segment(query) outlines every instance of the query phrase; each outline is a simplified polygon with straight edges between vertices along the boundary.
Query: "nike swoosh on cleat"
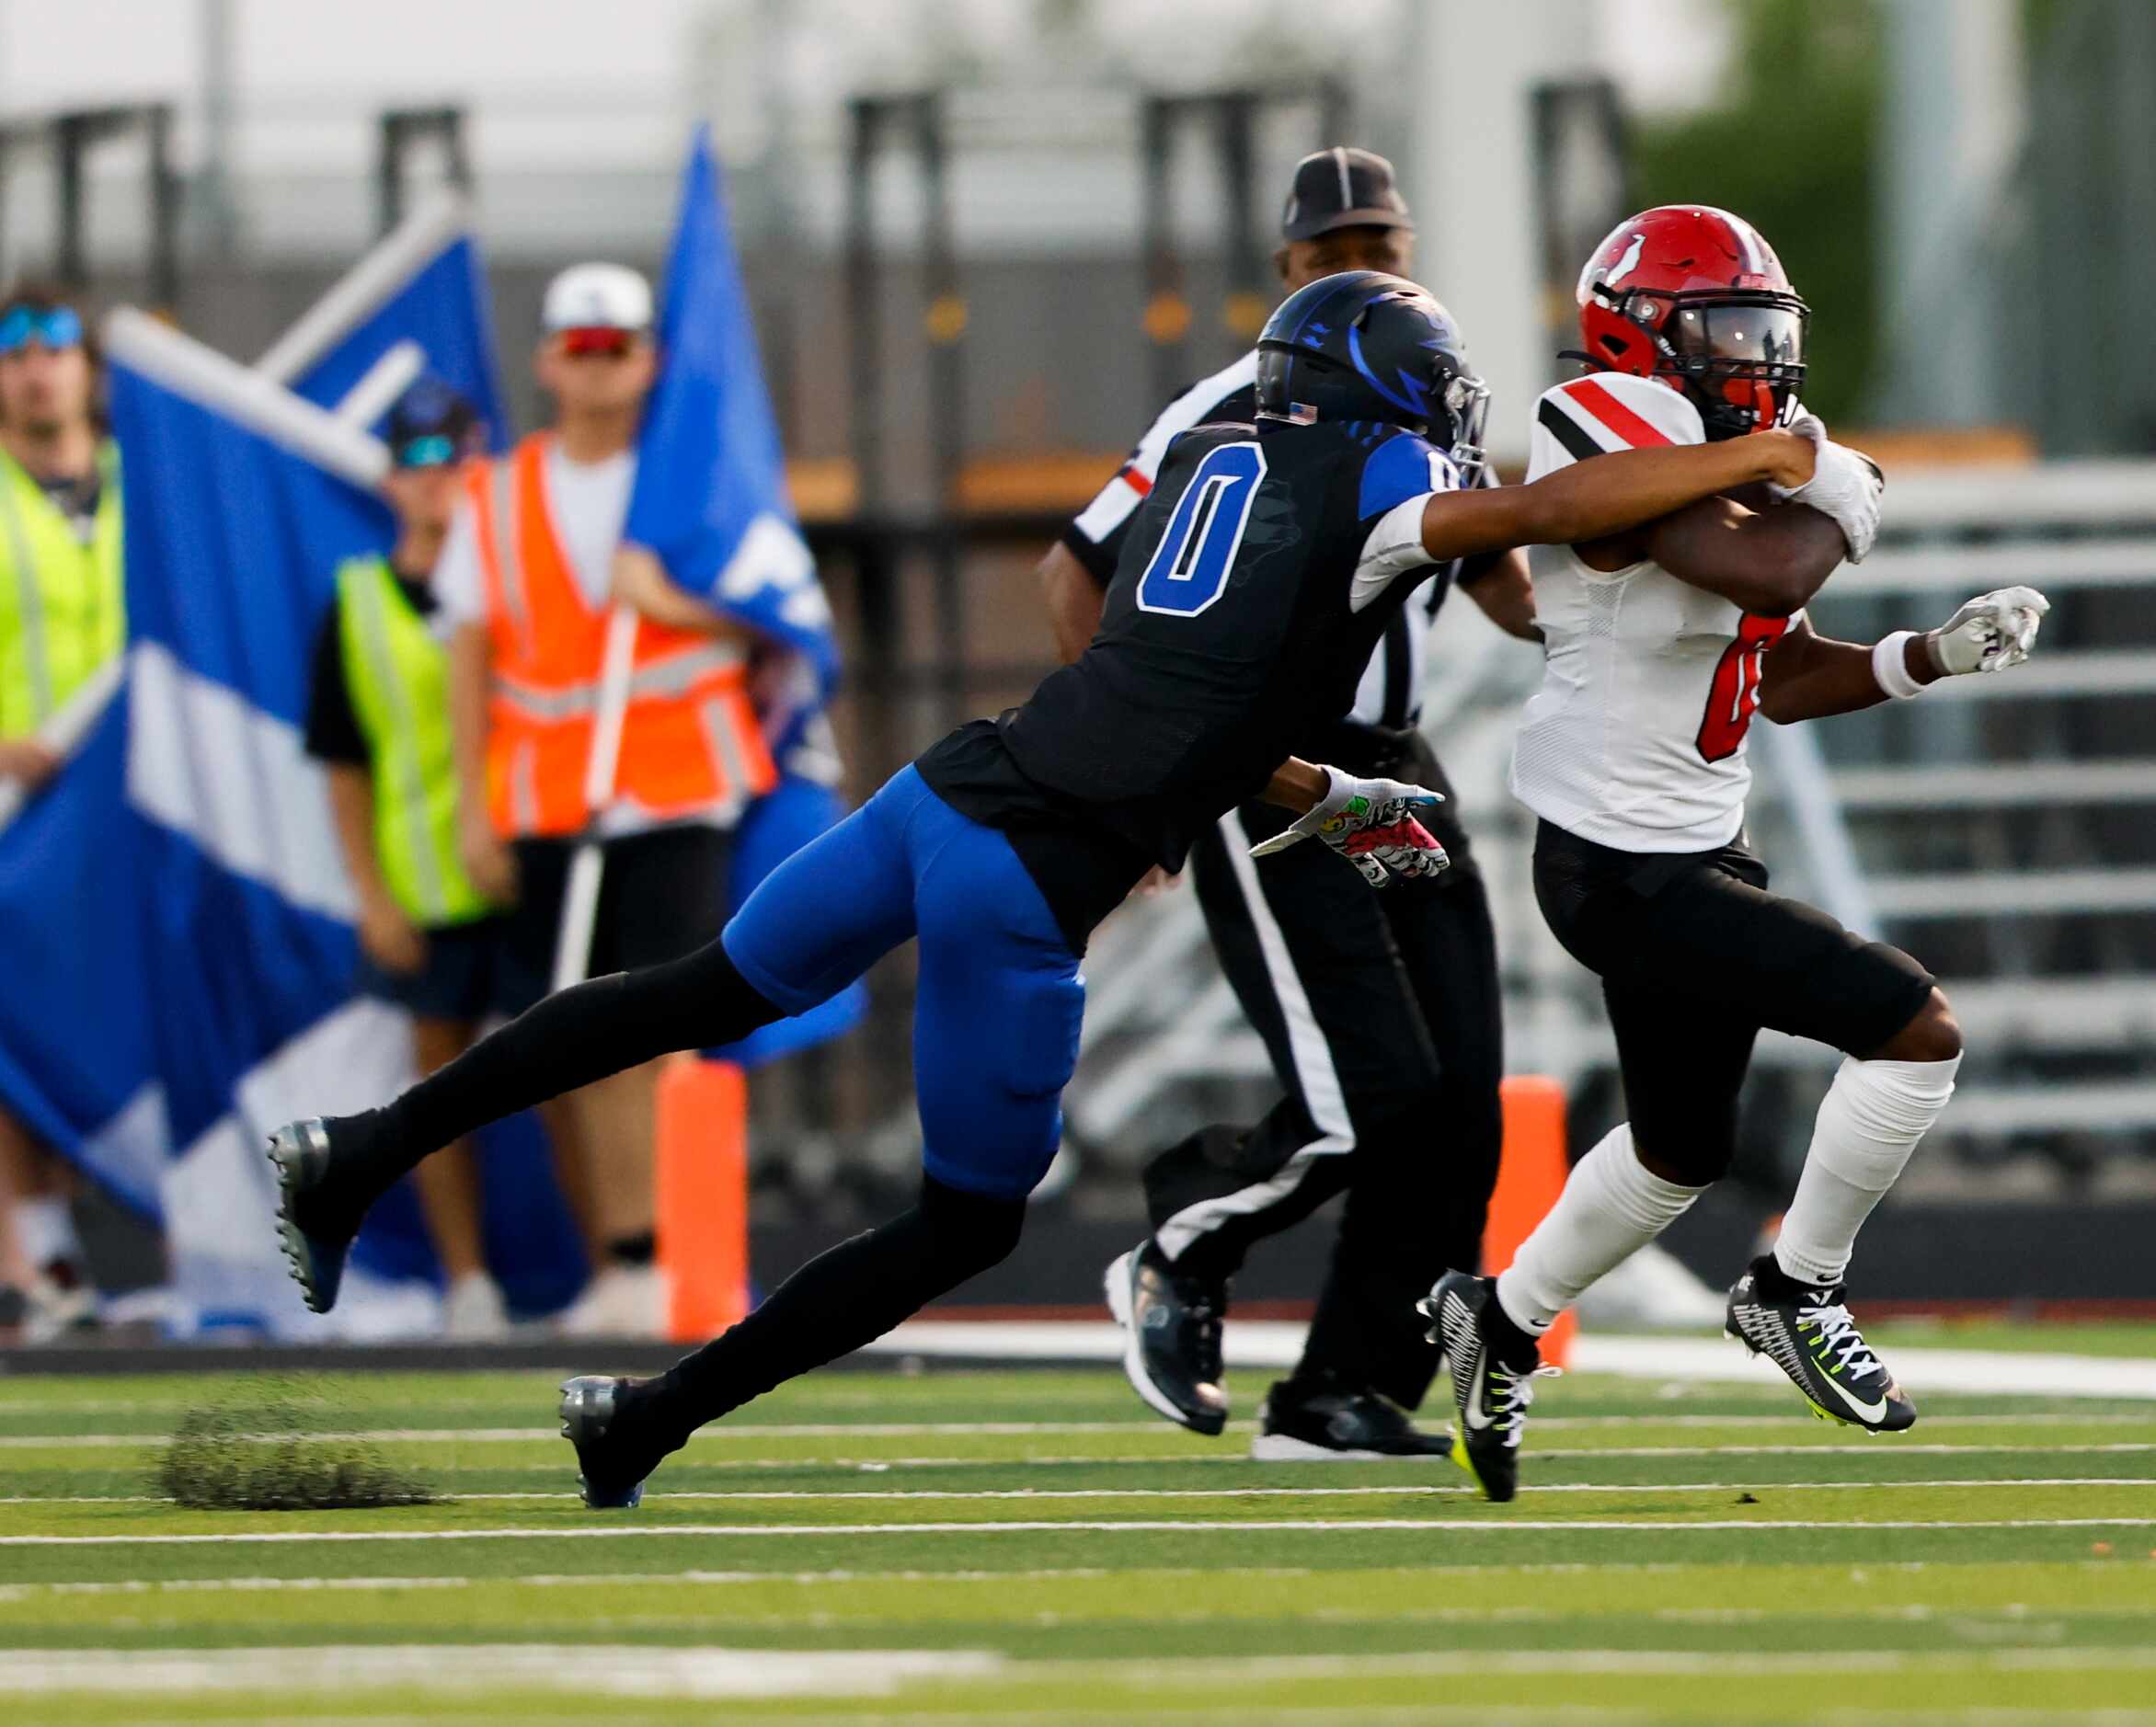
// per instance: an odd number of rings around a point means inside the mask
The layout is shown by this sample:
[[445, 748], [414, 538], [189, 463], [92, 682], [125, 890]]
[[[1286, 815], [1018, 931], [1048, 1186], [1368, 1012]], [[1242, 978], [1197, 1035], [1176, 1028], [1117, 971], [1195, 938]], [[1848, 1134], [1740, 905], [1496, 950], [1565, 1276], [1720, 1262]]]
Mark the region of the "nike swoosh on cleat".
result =
[[1462, 1404], [1461, 1412], [1463, 1424], [1480, 1431], [1488, 1428], [1491, 1424], [1484, 1409], [1484, 1396], [1487, 1355], [1485, 1350], [1477, 1359], [1467, 1398]]
[[1831, 1377], [1827, 1377], [1824, 1381], [1852, 1410], [1867, 1422], [1876, 1422], [1884, 1419], [1887, 1406], [1885, 1397], [1869, 1403], [1858, 1399]]

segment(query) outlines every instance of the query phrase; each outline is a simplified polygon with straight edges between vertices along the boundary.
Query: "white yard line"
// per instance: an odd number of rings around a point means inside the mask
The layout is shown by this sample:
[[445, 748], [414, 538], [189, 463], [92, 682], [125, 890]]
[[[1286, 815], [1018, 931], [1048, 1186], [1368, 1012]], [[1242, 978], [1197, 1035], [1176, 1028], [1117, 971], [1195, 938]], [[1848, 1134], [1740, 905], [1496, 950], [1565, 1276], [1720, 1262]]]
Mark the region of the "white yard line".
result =
[[[663, 1494], [668, 1499], [745, 1501], [1198, 1499], [1395, 1496], [1408, 1494], [1474, 1495], [1480, 1490], [1462, 1482], [1177, 1489], [837, 1490], [691, 1490]], [[2156, 1492], [2156, 1477], [1925, 1480], [1893, 1481], [1848, 1481], [1617, 1483], [1533, 1483], [1531, 1493], [1662, 1493], [1841, 1489], [1867, 1491], [1885, 1488], [1967, 1489], [2072, 1487], [2147, 1487]], [[554, 1500], [575, 1495], [535, 1492], [450, 1494], [459, 1500]]]
[[[1218, 1578], [1219, 1572], [1191, 1567], [1129, 1568], [1097, 1566], [1008, 1569], [759, 1571], [693, 1569], [655, 1573], [618, 1572], [495, 1575], [332, 1576], [138, 1579], [0, 1584], [0, 1603], [17, 1604], [41, 1596], [139, 1596], [162, 1594], [406, 1591], [476, 1588], [583, 1588], [782, 1585], [817, 1589], [836, 1584], [984, 1584], [1165, 1577]], [[1805, 1608], [1829, 1616], [1926, 1619], [1937, 1617], [2023, 1618], [2027, 1615], [2013, 1607], [1967, 1608], [1911, 1603], [1892, 1609], [1826, 1603]], [[1576, 1562], [1415, 1567], [1418, 1577], [1477, 1577], [1580, 1573]], [[1512, 1618], [1533, 1614], [1562, 1619], [1579, 1617], [1576, 1607], [1531, 1608], [1510, 1604], [1490, 1608], [1418, 1608], [1417, 1617]], [[1692, 1621], [1705, 1617], [1735, 1618], [1773, 1618], [1783, 1609], [1761, 1607], [1669, 1607], [1640, 1610], [1650, 1618]], [[1317, 1574], [1308, 1566], [1248, 1566], [1233, 1573], [1239, 1579], [1302, 1580]], [[1596, 1573], [1668, 1573], [1702, 1567], [1665, 1562], [1612, 1561], [1593, 1566]], [[2139, 1607], [2045, 1607], [2046, 1618], [2138, 1617]], [[1866, 1572], [1923, 1573], [1938, 1567], [1920, 1561], [1866, 1562]], [[2078, 1562], [2090, 1570], [2113, 1561], [2088, 1558]]]
[[[563, 1652], [545, 1645], [502, 1644], [445, 1648], [423, 1645], [242, 1649], [193, 1653], [91, 1649], [0, 1651], [0, 1695], [344, 1689], [420, 1684], [434, 1689], [557, 1688]], [[1581, 1649], [1562, 1651], [1458, 1651], [1366, 1656], [1281, 1656], [1238, 1660], [1060, 1661], [1024, 1664], [1025, 1676], [1038, 1685], [1099, 1687], [1089, 1695], [1106, 1702], [1130, 1687], [1216, 1689], [1273, 1681], [1393, 1677], [1565, 1675], [1650, 1677], [1817, 1675], [1817, 1652], [1723, 1653], [1679, 1650]], [[990, 1652], [876, 1651], [782, 1652], [641, 1647], [582, 1649], [577, 1666], [578, 1687], [613, 1696], [717, 1698], [889, 1695], [910, 1682], [1007, 1678], [1013, 1668]], [[1836, 1672], [1877, 1675], [2145, 1670], [2156, 1664], [2156, 1650], [2091, 1647], [1931, 1652], [1837, 1651]]]
[[[1160, 1433], [1164, 1424], [1155, 1420], [1110, 1422], [740, 1424], [705, 1427], [695, 1435], [695, 1443], [750, 1442], [763, 1438], [954, 1436], [1024, 1436], [1038, 1435]], [[295, 1438], [408, 1443], [520, 1443], [560, 1440], [558, 1425], [500, 1428], [355, 1429], [301, 1434], [269, 1432], [222, 1435], [236, 1443], [285, 1444]], [[0, 1435], [0, 1447], [100, 1446], [114, 1447], [162, 1445], [168, 1435], [162, 1434], [69, 1434], [61, 1435]]]
[[1834, 1521], [1776, 1519], [1516, 1519], [1507, 1516], [1481, 1522], [1465, 1518], [1254, 1519], [1229, 1522], [1164, 1519], [977, 1521], [790, 1525], [610, 1525], [421, 1530], [263, 1531], [173, 1534], [0, 1535], [0, 1547], [97, 1547], [670, 1538], [725, 1538], [1083, 1532], [1089, 1533], [1162, 1532], [1217, 1535], [1247, 1532], [1448, 1531], [1464, 1534], [1581, 1531], [1680, 1532], [1689, 1530], [1947, 1530], [2078, 1528], [2156, 1528], [2156, 1517], [2111, 1517]]
[[[2001, 1444], [1926, 1444], [1875, 1438], [1863, 1443], [1745, 1446], [1530, 1447], [1530, 1455], [1537, 1461], [1761, 1457], [1911, 1456], [2060, 1456], [2156, 1453], [2156, 1442], [2023, 1446]], [[918, 1469], [1026, 1469], [1149, 1465], [1254, 1466], [1256, 1462], [1240, 1448], [1180, 1453], [1037, 1455], [1005, 1458], [941, 1456], [694, 1458], [677, 1466], [731, 1473], [843, 1469], [873, 1475]], [[558, 1459], [490, 1463], [478, 1467], [489, 1473], [531, 1474], [557, 1473], [566, 1464]], [[1341, 1466], [1319, 1460], [1298, 1463], [1265, 1463], [1268, 1470], [1349, 1468], [1358, 1474], [1374, 1466], [1365, 1463]], [[1450, 1467], [1450, 1458], [1439, 1457], [1400, 1466], [1416, 1469]]]
[[[1002, 1489], [659, 1490], [666, 1501], [758, 1502], [1179, 1500], [1405, 1496], [1409, 1495], [1474, 1496], [1480, 1491], [1467, 1481], [1402, 1482], [1388, 1484], [1191, 1488]], [[1955, 1478], [1889, 1481], [1834, 1480], [1625, 1483], [1534, 1482], [1528, 1491], [1536, 1493], [1638, 1493], [1814, 1491], [1875, 1491], [1883, 1489], [1985, 1490], [2076, 1487], [2146, 1487], [2156, 1493], [2156, 1477]], [[173, 1504], [168, 1496], [119, 1495], [23, 1496], [0, 1497], [0, 1505]], [[567, 1488], [554, 1491], [444, 1492], [447, 1502], [574, 1502], [577, 1493]]]
[[[1160, 1420], [1095, 1422], [717, 1424], [699, 1430], [691, 1442], [693, 1448], [770, 1440], [861, 1437], [1041, 1436], [1086, 1434], [1167, 1435], [1172, 1430]], [[384, 1428], [338, 1430], [310, 1434], [264, 1433], [228, 1435], [235, 1441], [278, 1445], [300, 1437], [354, 1442], [449, 1444], [495, 1444], [559, 1442], [557, 1425], [496, 1428]], [[1696, 1429], [1786, 1427], [1802, 1417], [1795, 1406], [1782, 1412], [1749, 1414], [1646, 1413], [1538, 1417], [1532, 1423], [1535, 1433], [1606, 1430], [1620, 1427]], [[2156, 1409], [2145, 1413], [2131, 1412], [1959, 1413], [1925, 1417], [1926, 1428], [2127, 1425], [2156, 1427]], [[166, 1444], [166, 1434], [72, 1433], [62, 1435], [0, 1435], [0, 1448], [150, 1447]], [[1139, 1461], [1188, 1461], [1209, 1454], [1165, 1452]], [[1255, 1421], [1234, 1421], [1227, 1428], [1232, 1435], [1256, 1432]], [[1903, 1447], [1890, 1437], [1864, 1449]], [[1790, 1446], [1791, 1450], [1831, 1450], [1833, 1446]], [[951, 1461], [998, 1462], [1025, 1460], [981, 1458]], [[1079, 1462], [1120, 1460], [1080, 1458]]]
[[[1897, 1376], [1919, 1392], [2156, 1399], [2156, 1359], [1983, 1351], [1918, 1345], [1891, 1351]], [[912, 1321], [868, 1347], [872, 1354], [970, 1359], [1120, 1361], [1123, 1347], [1122, 1330], [1111, 1322], [995, 1322]], [[1752, 1356], [1734, 1341], [1717, 1337], [1646, 1337], [1586, 1333], [1577, 1339], [1569, 1365], [1574, 1370], [1671, 1382], [1783, 1383], [1780, 1370], [1763, 1356]], [[1306, 1327], [1297, 1322], [1244, 1321], [1227, 1326], [1223, 1349], [1228, 1367], [1290, 1367], [1300, 1358]]]
[[[557, 1690], [563, 1676], [563, 1651], [544, 1645], [503, 1645], [449, 1648], [434, 1645], [244, 1649], [195, 1653], [151, 1651], [0, 1651], [0, 1694], [187, 1692], [208, 1690], [321, 1690], [403, 1686], [464, 1691], [515, 1686]], [[891, 1695], [905, 1682], [988, 1677], [1002, 1670], [1002, 1659], [989, 1651], [792, 1651], [658, 1648], [580, 1650], [576, 1687], [614, 1696], [718, 1698]]]

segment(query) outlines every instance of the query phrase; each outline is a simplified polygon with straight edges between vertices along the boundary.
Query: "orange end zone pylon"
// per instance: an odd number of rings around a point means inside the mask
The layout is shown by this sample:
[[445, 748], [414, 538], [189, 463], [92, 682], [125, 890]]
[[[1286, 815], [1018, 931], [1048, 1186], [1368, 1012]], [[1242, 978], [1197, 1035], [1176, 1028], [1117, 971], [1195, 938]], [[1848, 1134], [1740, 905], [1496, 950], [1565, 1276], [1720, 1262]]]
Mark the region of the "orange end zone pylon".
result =
[[[1520, 1244], [1554, 1205], [1568, 1175], [1565, 1092], [1555, 1080], [1542, 1075], [1513, 1075], [1501, 1081], [1503, 1143], [1497, 1183], [1492, 1199], [1484, 1239], [1484, 1271], [1493, 1275], [1509, 1265]], [[1553, 1365], [1566, 1366], [1577, 1327], [1575, 1312], [1562, 1313], [1542, 1343], [1542, 1360]]]
[[747, 1095], [746, 1076], [737, 1065], [685, 1056], [670, 1060], [660, 1072], [657, 1099], [656, 1190], [657, 1260], [669, 1287], [668, 1335], [673, 1342], [702, 1342], [741, 1320], [749, 1308]]

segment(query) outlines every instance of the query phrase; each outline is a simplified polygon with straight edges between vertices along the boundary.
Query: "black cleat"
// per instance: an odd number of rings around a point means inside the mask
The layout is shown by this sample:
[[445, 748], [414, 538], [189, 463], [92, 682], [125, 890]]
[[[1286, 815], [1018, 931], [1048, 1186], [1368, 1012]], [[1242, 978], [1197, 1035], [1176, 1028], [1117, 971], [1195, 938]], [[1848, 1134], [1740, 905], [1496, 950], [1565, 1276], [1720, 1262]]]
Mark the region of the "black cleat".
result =
[[630, 1509], [639, 1505], [646, 1480], [665, 1456], [677, 1447], [637, 1431], [640, 1425], [625, 1400], [637, 1382], [623, 1378], [591, 1376], [573, 1378], [562, 1383], [559, 1408], [562, 1435], [572, 1443], [579, 1467], [579, 1482], [584, 1504], [591, 1509]]
[[1450, 1458], [1453, 1443], [1451, 1432], [1428, 1433], [1416, 1426], [1405, 1411], [1379, 1392], [1317, 1382], [1288, 1380], [1274, 1383], [1260, 1409], [1258, 1432], [1252, 1441], [1251, 1458], [1267, 1461], [1368, 1461]]
[[1222, 1381], [1221, 1315], [1225, 1303], [1225, 1287], [1190, 1275], [1178, 1275], [1151, 1239], [1112, 1263], [1105, 1275], [1108, 1309], [1125, 1334], [1123, 1364], [1130, 1383], [1148, 1405], [1170, 1420], [1200, 1434], [1216, 1436], [1224, 1429], [1230, 1402]]
[[1894, 1377], [1866, 1344], [1844, 1301], [1844, 1287], [1807, 1287], [1786, 1275], [1771, 1253], [1753, 1261], [1730, 1290], [1726, 1322], [1726, 1333], [1773, 1361], [1795, 1385], [1818, 1416], [1879, 1433], [1901, 1432], [1914, 1426], [1918, 1412]]
[[1418, 1308], [1434, 1321], [1428, 1339], [1439, 1344], [1449, 1364], [1461, 1429], [1451, 1450], [1451, 1458], [1472, 1476], [1490, 1502], [1510, 1502], [1518, 1492], [1518, 1454], [1537, 1376], [1556, 1371], [1539, 1363], [1500, 1360], [1490, 1345], [1487, 1310], [1495, 1300], [1495, 1280], [1455, 1270], [1446, 1274]]
[[348, 1252], [364, 1214], [364, 1206], [354, 1208], [341, 1201], [328, 1177], [338, 1154], [331, 1140], [332, 1121], [314, 1118], [285, 1125], [270, 1137], [268, 1154], [278, 1178], [278, 1229], [285, 1254], [308, 1308], [317, 1313], [328, 1313], [336, 1302]]

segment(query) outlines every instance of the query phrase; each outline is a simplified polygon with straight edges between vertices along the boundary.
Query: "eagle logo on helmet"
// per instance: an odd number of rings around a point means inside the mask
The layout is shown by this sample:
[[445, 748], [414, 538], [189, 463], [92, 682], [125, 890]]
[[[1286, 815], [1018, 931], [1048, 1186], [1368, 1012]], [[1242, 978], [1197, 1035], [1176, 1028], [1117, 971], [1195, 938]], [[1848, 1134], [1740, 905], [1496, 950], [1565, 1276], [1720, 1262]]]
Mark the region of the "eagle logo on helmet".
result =
[[1602, 278], [1602, 286], [1614, 286], [1623, 281], [1638, 266], [1645, 248], [1646, 239], [1645, 234], [1634, 234], [1625, 253], [1614, 269]]

